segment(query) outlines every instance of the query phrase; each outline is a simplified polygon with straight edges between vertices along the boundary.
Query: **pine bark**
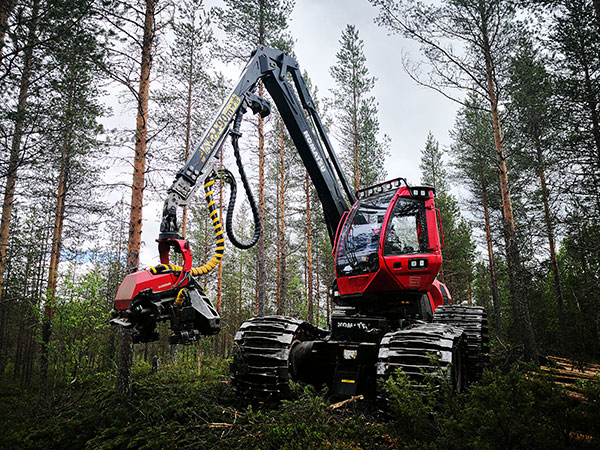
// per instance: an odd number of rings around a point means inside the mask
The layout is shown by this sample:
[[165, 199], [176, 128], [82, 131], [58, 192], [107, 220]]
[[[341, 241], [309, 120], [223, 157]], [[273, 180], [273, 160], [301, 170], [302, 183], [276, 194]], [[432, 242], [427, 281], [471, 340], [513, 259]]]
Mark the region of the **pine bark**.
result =
[[[138, 270], [141, 243], [142, 221], [143, 193], [145, 180], [146, 150], [148, 126], [148, 108], [152, 47], [154, 36], [154, 14], [155, 0], [146, 0], [146, 4], [142, 50], [136, 126], [136, 135], [134, 165], [130, 217], [127, 266], [129, 270]], [[130, 395], [130, 380], [133, 350], [131, 331], [123, 329], [119, 352], [118, 369], [116, 384], [117, 391], [125, 395]]]
[[555, 292], [557, 301], [557, 310], [559, 322], [559, 329], [560, 333], [559, 342], [559, 346], [563, 347], [566, 334], [566, 324], [564, 314], [564, 298], [558, 262], [556, 252], [554, 229], [549, 201], [549, 192], [546, 181], [546, 177], [544, 167], [544, 160], [541, 145], [537, 136], [534, 138], [538, 168], [538, 175], [540, 180], [543, 208], [546, 227], [546, 231], [550, 253], [551, 265], [553, 275]]
[[[266, 297], [266, 255], [264, 229], [265, 209], [265, 160], [264, 137], [264, 123], [263, 118], [259, 115], [258, 122], [259, 172], [259, 213], [260, 219], [263, 224], [263, 230], [259, 237], [258, 243], [257, 268], [256, 311], [259, 316], [265, 315]], [[266, 44], [265, 40], [266, 30], [264, 8], [264, 0], [259, 0], [258, 44], [262, 45]], [[259, 83], [258, 93], [261, 98], [264, 94], [264, 87], [262, 83]]]
[[[257, 281], [257, 294], [256, 309], [259, 316], [265, 315], [266, 295], [266, 253], [265, 246], [264, 225], [258, 241]], [[264, 224], [265, 216], [265, 159], [264, 136], [264, 123], [262, 118], [259, 114], [258, 135], [259, 159], [259, 213], [261, 222]], [[264, 94], [264, 88], [261, 83], [259, 86], [259, 95], [261, 98]]]
[[27, 41], [24, 52], [23, 68], [19, 86], [19, 92], [15, 118], [13, 138], [11, 144], [0, 223], [0, 323], [1, 327], [0, 334], [0, 350], [4, 345], [4, 333], [8, 313], [3, 297], [3, 292], [7, 259], [7, 254], [10, 226], [15, 197], [16, 186], [18, 179], [18, 172], [21, 162], [21, 144], [24, 130], [31, 77], [31, 73], [34, 60], [33, 50], [37, 37], [37, 25], [39, 17], [39, 0], [33, 0], [31, 18], [29, 22]]
[[497, 337], [502, 339], [504, 335], [503, 329], [499, 295], [498, 288], [498, 283], [495, 264], [491, 229], [487, 195], [487, 186], [484, 180], [483, 171], [480, 159], [480, 174], [481, 180], [482, 202], [484, 210], [484, 216], [486, 240], [488, 256], [491, 290], [492, 288], [492, 300], [494, 312], [494, 323]]
[[493, 60], [489, 40], [487, 19], [484, 12], [485, 8], [484, 1], [480, 0], [480, 7], [482, 42], [482, 49], [485, 62], [485, 68], [487, 88], [490, 104], [497, 165], [503, 209], [503, 226], [506, 245], [506, 254], [509, 273], [509, 280], [514, 317], [517, 324], [519, 340], [523, 347], [524, 357], [528, 360], [538, 362], [538, 354], [530, 318], [528, 302], [525, 291], [525, 284], [522, 278], [522, 267], [518, 245], [511, 198], [507, 168], [503, 147], [498, 107], [497, 93], [494, 76]]
[[279, 214], [278, 247], [278, 272], [277, 295], [277, 314], [284, 314], [286, 310], [287, 272], [286, 262], [287, 258], [287, 253], [285, 232], [286, 228], [285, 215], [286, 189], [284, 139], [283, 121], [281, 119], [280, 126], [280, 169], [279, 192]]

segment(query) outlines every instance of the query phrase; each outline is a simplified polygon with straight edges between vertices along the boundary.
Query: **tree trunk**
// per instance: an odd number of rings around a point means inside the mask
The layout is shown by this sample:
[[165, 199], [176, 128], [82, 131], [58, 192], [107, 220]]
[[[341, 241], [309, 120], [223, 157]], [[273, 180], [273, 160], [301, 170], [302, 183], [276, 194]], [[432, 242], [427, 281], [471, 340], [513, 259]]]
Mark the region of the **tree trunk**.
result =
[[[265, 242], [264, 232], [265, 228], [264, 224], [265, 214], [265, 193], [264, 189], [265, 177], [265, 161], [264, 138], [264, 123], [263, 119], [259, 114], [258, 123], [259, 170], [259, 213], [260, 219], [263, 224], [262, 230], [258, 241], [257, 268], [256, 311], [259, 316], [265, 315], [266, 297], [266, 265]], [[258, 45], [265, 45], [265, 7], [264, 0], [259, 0]], [[264, 85], [259, 81], [258, 93], [261, 98], [264, 94]]]
[[285, 205], [286, 197], [285, 156], [283, 120], [280, 120], [280, 178], [279, 189], [280, 193], [279, 212], [279, 217], [278, 254], [279, 265], [278, 270], [278, 295], [277, 314], [284, 314], [286, 310], [286, 306], [287, 298], [286, 299], [287, 283], [286, 263], [287, 255], [285, 229]]
[[544, 161], [542, 149], [537, 135], [534, 140], [536, 151], [538, 170], [540, 181], [543, 207], [551, 261], [551, 266], [553, 274], [555, 291], [557, 302], [557, 308], [559, 323], [559, 346], [564, 349], [564, 340], [567, 336], [566, 331], [566, 324], [564, 314], [564, 299], [555, 245], [554, 229], [549, 202], [549, 194], [546, 182], [544, 166]]
[[479, 162], [480, 177], [482, 194], [482, 202], [484, 210], [484, 215], [486, 239], [488, 255], [491, 288], [492, 290], [492, 298], [494, 313], [494, 323], [497, 337], [502, 339], [504, 335], [503, 331], [500, 301], [498, 289], [498, 282], [496, 272], [493, 247], [492, 242], [492, 236], [490, 222], [490, 217], [488, 208], [487, 187], [484, 177], [482, 162], [480, 157]]
[[[141, 242], [143, 195], [145, 176], [148, 106], [152, 47], [154, 36], [154, 12], [155, 0], [146, 0], [146, 5], [142, 51], [136, 127], [136, 135], [134, 164], [129, 232], [127, 266], [129, 270], [138, 270]], [[130, 395], [130, 380], [133, 350], [131, 331], [123, 328], [119, 352], [118, 369], [116, 384], [117, 391], [125, 395]]]
[[[265, 313], [266, 297], [266, 258], [264, 229], [265, 211], [265, 160], [264, 137], [264, 127], [263, 118], [259, 115], [258, 135], [259, 157], [259, 211], [260, 219], [263, 224], [263, 230], [260, 235], [258, 243], [257, 280], [257, 314], [262, 317]], [[263, 98], [264, 92], [264, 88], [261, 82], [259, 88], [259, 96]]]
[[483, 54], [485, 61], [487, 87], [491, 109], [491, 113], [497, 164], [503, 207], [503, 224], [506, 247], [506, 253], [509, 272], [509, 280], [513, 310], [518, 329], [519, 342], [523, 345], [524, 357], [528, 360], [538, 362], [538, 354], [530, 318], [528, 301], [525, 290], [526, 286], [522, 279], [522, 269], [515, 225], [506, 163], [503, 147], [498, 109], [498, 104], [491, 50], [488, 37], [487, 22], [485, 17], [483, 0], [480, 0], [483, 42]]
[[[56, 204], [50, 255], [50, 260], [46, 293], [46, 298], [42, 331], [41, 355], [40, 364], [40, 396], [45, 398], [47, 385], [46, 380], [48, 368], [48, 348], [50, 341], [55, 304], [56, 291], [58, 278], [58, 271], [62, 241], [65, 208], [70, 162], [71, 133], [72, 127], [71, 123], [67, 123], [61, 152], [60, 169], [58, 180]], [[68, 105], [66, 113], [69, 114], [72, 108], [73, 94], [74, 86], [70, 85]]]
[[39, 13], [39, 0], [34, 0], [32, 7], [31, 19], [29, 23], [27, 42], [24, 52], [23, 68], [19, 86], [19, 94], [15, 118], [14, 131], [9, 158], [0, 224], [0, 324], [2, 328], [0, 332], [0, 352], [4, 346], [4, 332], [7, 313], [7, 306], [3, 300], [4, 276], [6, 270], [9, 233], [10, 225], [15, 197], [15, 193], [18, 176], [18, 169], [21, 163], [21, 146], [30, 84], [31, 72], [34, 59], [33, 50], [37, 36], [37, 25]]
[[312, 252], [312, 228], [311, 219], [310, 196], [310, 185], [308, 173], [306, 171], [305, 176], [306, 202], [307, 239], [307, 270], [308, 292], [308, 320], [311, 324], [314, 323], [313, 287], [313, 275]]

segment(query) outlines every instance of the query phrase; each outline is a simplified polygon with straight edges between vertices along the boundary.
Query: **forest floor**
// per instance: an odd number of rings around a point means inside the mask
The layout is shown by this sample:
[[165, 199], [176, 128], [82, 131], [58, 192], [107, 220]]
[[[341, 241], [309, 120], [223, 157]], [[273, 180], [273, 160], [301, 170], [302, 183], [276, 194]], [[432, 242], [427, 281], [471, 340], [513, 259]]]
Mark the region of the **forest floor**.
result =
[[155, 374], [146, 363], [136, 363], [131, 397], [124, 398], [114, 392], [114, 377], [101, 374], [54, 389], [42, 402], [35, 391], [17, 388], [6, 379], [0, 383], [0, 449], [123, 449], [127, 448], [258, 449], [375, 449], [419, 448], [440, 449], [550, 449], [577, 448], [588, 449], [600, 447], [600, 384], [597, 373], [587, 380], [574, 382], [575, 390], [565, 386], [555, 377], [578, 371], [578, 367], [555, 365], [542, 371], [515, 365], [503, 371], [486, 371], [483, 380], [463, 393], [454, 393], [448, 386], [417, 391], [404, 376], [384, 383], [389, 399], [388, 413], [382, 414], [375, 402], [360, 398], [340, 403], [329, 401], [323, 392], [295, 385], [293, 399], [271, 404], [251, 404], [237, 397], [228, 380], [228, 360], [208, 358], [198, 367], [163, 367]]

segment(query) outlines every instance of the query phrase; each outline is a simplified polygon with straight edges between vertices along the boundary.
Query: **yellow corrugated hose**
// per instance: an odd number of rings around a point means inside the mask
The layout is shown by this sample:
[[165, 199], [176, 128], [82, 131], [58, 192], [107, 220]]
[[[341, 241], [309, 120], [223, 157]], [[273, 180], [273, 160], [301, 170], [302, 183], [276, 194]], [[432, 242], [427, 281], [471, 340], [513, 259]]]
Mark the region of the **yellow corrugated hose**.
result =
[[[194, 276], [205, 274], [211, 271], [218, 266], [219, 262], [222, 260], [225, 248], [225, 242], [221, 220], [218, 214], [218, 210], [212, 197], [214, 193], [211, 188], [215, 184], [215, 179], [210, 179], [204, 185], [205, 191], [205, 195], [209, 211], [213, 224], [216, 245], [215, 252], [211, 259], [202, 266], [190, 269], [190, 274]], [[178, 294], [174, 304], [177, 306], [181, 306], [184, 300], [183, 295], [185, 289], [181, 289]], [[180, 271], [184, 269], [180, 266], [168, 264], [163, 264], [164, 268], [176, 271]], [[150, 270], [156, 273], [156, 268], [152, 267]]]

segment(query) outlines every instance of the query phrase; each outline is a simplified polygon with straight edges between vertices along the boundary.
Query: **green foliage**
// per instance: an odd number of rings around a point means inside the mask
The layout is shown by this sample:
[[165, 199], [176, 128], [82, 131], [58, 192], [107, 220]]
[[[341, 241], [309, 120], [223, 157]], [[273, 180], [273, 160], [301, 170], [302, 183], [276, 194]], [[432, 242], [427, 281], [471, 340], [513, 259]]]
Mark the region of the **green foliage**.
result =
[[572, 400], [561, 387], [538, 375], [527, 375], [534, 368], [513, 366], [508, 372], [486, 371], [483, 380], [463, 393], [453, 392], [446, 384], [435, 390], [430, 384], [416, 391], [412, 381], [401, 373], [387, 380], [383, 387], [389, 398], [389, 406], [392, 418], [388, 424], [389, 430], [411, 448], [452, 449], [521, 449], [542, 448], [551, 449], [574, 448], [587, 448], [585, 442], [576, 439], [577, 433], [588, 433], [593, 436], [598, 436], [598, 430], [591, 425], [597, 417], [598, 405], [598, 383], [590, 383], [588, 402], [580, 404]]
[[431, 437], [431, 427], [430, 418], [434, 411], [438, 402], [437, 393], [433, 380], [429, 379], [423, 386], [417, 389], [414, 382], [399, 368], [394, 375], [383, 382], [382, 388], [387, 398], [387, 405], [393, 418], [389, 425], [390, 429], [405, 442], [418, 442]]
[[291, 36], [287, 32], [289, 17], [294, 7], [294, 0], [265, 1], [261, 0], [225, 0], [225, 8], [215, 8], [217, 23], [227, 35], [227, 40], [224, 44], [221, 53], [229, 59], [234, 58], [245, 62], [251, 52], [260, 44], [290, 51], [292, 44]]
[[366, 448], [377, 448], [379, 440], [377, 436], [376, 427], [366, 422], [365, 417], [360, 414], [355, 414], [333, 413], [328, 410], [328, 402], [312, 388], [308, 387], [304, 389], [299, 388], [300, 394], [298, 399], [291, 401], [283, 401], [277, 408], [257, 411], [253, 420], [257, 421], [260, 432], [268, 448], [287, 450], [297, 449], [300, 445], [304, 449], [343, 448], [357, 448], [359, 442]]
[[577, 440], [578, 435], [600, 436], [599, 420], [600, 382], [589, 382], [582, 386], [587, 402], [575, 402], [558, 386], [525, 368], [514, 367], [505, 373], [486, 371], [483, 381], [463, 393], [454, 393], [447, 383], [431, 380], [431, 385], [417, 387], [402, 372], [382, 383], [388, 398], [388, 413], [384, 418], [370, 401], [355, 401], [333, 409], [325, 396], [312, 388], [293, 385], [294, 399], [273, 403], [251, 405], [236, 397], [227, 379], [228, 360], [203, 356], [198, 370], [195, 364], [168, 365], [161, 368], [158, 373], [150, 373], [146, 364], [137, 364], [131, 398], [123, 398], [114, 391], [113, 380], [100, 379], [56, 389], [50, 393], [45, 403], [38, 403], [38, 396], [4, 381], [0, 383], [0, 447], [15, 449], [53, 448], [57, 449], [88, 448], [116, 449], [139, 448], [300, 449], [388, 449], [395, 448], [467, 449], [593, 448], [594, 441]]
[[475, 245], [473, 241], [471, 226], [462, 218], [459, 204], [451, 193], [443, 158], [444, 152], [439, 148], [439, 144], [430, 131], [424, 148], [421, 152], [421, 159], [420, 168], [422, 173], [421, 182], [436, 189], [436, 207], [440, 212], [445, 246], [443, 250], [443, 264], [440, 278], [448, 287], [456, 303], [468, 300], [469, 291], [468, 287], [473, 277], [473, 269], [475, 257]]
[[368, 95], [375, 85], [376, 78], [369, 75], [367, 67], [363, 41], [359, 37], [359, 30], [354, 25], [347, 25], [343, 31], [339, 43], [341, 48], [336, 55], [336, 64], [330, 68], [331, 75], [337, 85], [332, 91], [333, 97], [331, 104], [336, 113], [336, 127], [342, 151], [340, 156], [345, 169], [346, 174], [350, 174], [350, 183], [355, 190], [383, 181], [387, 175], [384, 166], [386, 156], [389, 154], [389, 140], [387, 136], [380, 137], [380, 129], [378, 115], [378, 105], [374, 98]]

